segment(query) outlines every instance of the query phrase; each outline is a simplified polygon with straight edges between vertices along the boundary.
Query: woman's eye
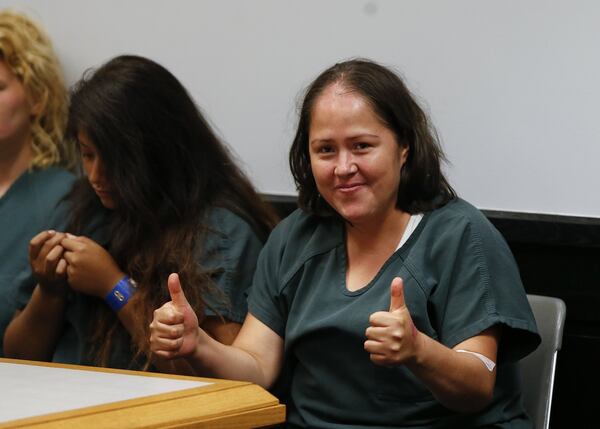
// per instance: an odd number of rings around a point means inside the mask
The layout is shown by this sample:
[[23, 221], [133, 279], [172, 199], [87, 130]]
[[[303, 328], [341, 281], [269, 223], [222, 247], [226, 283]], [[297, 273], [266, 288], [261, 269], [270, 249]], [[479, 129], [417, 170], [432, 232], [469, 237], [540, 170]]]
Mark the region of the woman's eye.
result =
[[329, 146], [322, 146], [320, 147], [319, 147], [317, 152], [323, 154], [329, 153], [333, 152], [333, 148], [332, 148]]
[[355, 146], [356, 149], [359, 150], [363, 150], [368, 149], [371, 145], [367, 143], [356, 143]]
[[81, 155], [82, 159], [87, 160], [92, 160], [93, 158], [93, 154], [91, 153], [81, 153]]

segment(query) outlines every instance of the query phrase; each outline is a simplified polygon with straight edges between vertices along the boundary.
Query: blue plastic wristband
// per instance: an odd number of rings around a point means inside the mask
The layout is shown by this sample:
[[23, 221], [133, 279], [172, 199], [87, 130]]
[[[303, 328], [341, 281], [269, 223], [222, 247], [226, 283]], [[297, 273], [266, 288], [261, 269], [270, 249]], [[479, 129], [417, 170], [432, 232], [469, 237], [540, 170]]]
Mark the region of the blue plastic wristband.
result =
[[108, 306], [115, 312], [120, 311], [122, 307], [126, 305], [128, 301], [135, 292], [135, 283], [126, 275], [118, 282], [112, 290], [108, 293], [104, 299]]

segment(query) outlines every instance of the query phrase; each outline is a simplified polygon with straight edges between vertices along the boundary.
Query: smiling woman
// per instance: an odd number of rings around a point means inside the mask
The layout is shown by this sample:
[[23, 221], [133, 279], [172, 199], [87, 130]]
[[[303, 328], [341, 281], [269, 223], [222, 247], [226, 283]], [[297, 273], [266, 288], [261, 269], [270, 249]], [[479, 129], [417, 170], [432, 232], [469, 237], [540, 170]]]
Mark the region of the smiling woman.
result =
[[395, 210], [401, 171], [407, 159], [408, 147], [398, 145], [394, 134], [376, 115], [370, 104], [362, 97], [340, 84], [334, 84], [327, 89], [315, 101], [309, 133], [309, 148], [310, 161], [318, 192], [332, 207], [338, 213], [352, 225], [357, 226], [365, 222], [382, 222], [390, 216], [394, 218], [391, 223], [398, 225], [406, 224], [407, 216]]
[[[302, 105], [297, 132], [290, 153], [290, 164], [299, 192], [300, 208], [276, 227], [261, 253], [249, 302], [249, 314], [232, 347], [213, 341], [185, 311], [190, 307], [174, 278], [172, 300], [156, 311], [151, 327], [151, 349], [158, 355], [171, 358], [182, 357], [193, 367], [207, 369], [219, 377], [245, 379], [276, 389], [288, 406], [288, 427], [423, 427], [478, 427], [527, 428], [532, 426], [520, 403], [515, 361], [534, 350], [540, 340], [513, 258], [499, 233], [476, 208], [457, 197], [441, 172], [442, 153], [425, 115], [396, 74], [369, 60], [350, 60], [327, 69], [309, 87]], [[180, 317], [172, 319], [172, 307], [179, 308]]]

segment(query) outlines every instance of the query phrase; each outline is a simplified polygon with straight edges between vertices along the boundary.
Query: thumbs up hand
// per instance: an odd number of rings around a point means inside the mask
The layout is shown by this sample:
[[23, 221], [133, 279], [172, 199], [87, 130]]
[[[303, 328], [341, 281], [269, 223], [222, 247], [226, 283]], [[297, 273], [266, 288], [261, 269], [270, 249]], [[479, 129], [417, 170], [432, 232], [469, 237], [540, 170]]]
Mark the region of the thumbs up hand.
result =
[[389, 311], [381, 311], [371, 314], [369, 321], [370, 325], [366, 331], [366, 340], [363, 347], [370, 355], [370, 359], [378, 365], [393, 366], [400, 365], [411, 361], [416, 358], [420, 332], [414, 326], [410, 313], [404, 302], [403, 280], [397, 277], [392, 280], [390, 291], [390, 306]]
[[177, 274], [173, 273], [168, 277], [168, 287], [171, 300], [158, 309], [154, 311], [153, 321], [150, 325], [150, 347], [152, 352], [159, 356], [170, 359], [192, 355], [194, 352], [198, 343], [199, 331], [198, 318], [191, 306], [188, 302], [183, 291]]

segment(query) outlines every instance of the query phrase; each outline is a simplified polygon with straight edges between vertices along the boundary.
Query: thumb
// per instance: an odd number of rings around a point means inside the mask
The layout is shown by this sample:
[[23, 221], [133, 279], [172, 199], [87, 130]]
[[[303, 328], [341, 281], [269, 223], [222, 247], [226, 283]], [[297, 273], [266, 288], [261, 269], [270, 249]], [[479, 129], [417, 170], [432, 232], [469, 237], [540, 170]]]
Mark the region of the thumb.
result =
[[405, 307], [405, 304], [403, 288], [403, 280], [399, 277], [395, 277], [392, 281], [390, 289], [390, 307], [389, 311], [391, 312], [395, 310], [401, 309]]
[[171, 300], [177, 307], [185, 307], [189, 306], [189, 304], [182, 289], [180, 282], [179, 277], [177, 273], [173, 273], [169, 275], [168, 282], [168, 287]]

